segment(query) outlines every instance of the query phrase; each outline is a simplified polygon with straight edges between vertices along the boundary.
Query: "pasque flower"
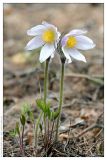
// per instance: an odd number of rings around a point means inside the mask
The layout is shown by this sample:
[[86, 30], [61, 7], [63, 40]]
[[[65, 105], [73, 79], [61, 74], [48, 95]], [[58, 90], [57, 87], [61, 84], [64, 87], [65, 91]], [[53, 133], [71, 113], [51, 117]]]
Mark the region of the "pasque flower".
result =
[[36, 36], [31, 40], [30, 40], [26, 46], [25, 50], [26, 49], [27, 50], [31, 50], [36, 49], [40, 47], [42, 47], [41, 52], [40, 50], [40, 55], [39, 59], [41, 63], [43, 62], [50, 57], [52, 58], [54, 56], [56, 45], [57, 47], [57, 44], [60, 34], [55, 26], [46, 22], [42, 22], [42, 24], [40, 25], [38, 25], [32, 28], [27, 31], [27, 34], [31, 36]]
[[72, 61], [71, 56], [74, 59], [81, 61], [86, 62], [86, 60], [84, 56], [78, 51], [78, 49], [81, 50], [87, 50], [95, 47], [95, 45], [91, 39], [86, 36], [83, 35], [88, 31], [82, 30], [76, 30], [78, 29], [74, 30], [71, 31], [62, 38], [61, 42], [62, 50], [64, 54], [64, 56], [65, 56], [68, 63], [71, 63]]

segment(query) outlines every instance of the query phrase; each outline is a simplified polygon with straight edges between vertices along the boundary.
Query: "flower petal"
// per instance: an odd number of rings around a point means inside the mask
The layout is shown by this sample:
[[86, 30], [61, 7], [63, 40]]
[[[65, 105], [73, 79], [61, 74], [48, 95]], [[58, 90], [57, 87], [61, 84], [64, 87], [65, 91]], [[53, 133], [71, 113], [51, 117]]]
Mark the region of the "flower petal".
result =
[[53, 25], [48, 23], [45, 21], [42, 22], [42, 23], [46, 28], [47, 29], [52, 29], [54, 31], [55, 35], [55, 40], [56, 42], [59, 38], [61, 34], [62, 33], [58, 32], [57, 27]]
[[25, 48], [27, 50], [31, 50], [41, 47], [44, 43], [41, 38], [40, 36], [37, 36], [33, 38], [33, 39], [29, 41]]
[[51, 58], [54, 58], [55, 53], [52, 53]]
[[86, 59], [85, 58], [78, 50], [74, 49], [67, 49], [68, 54], [75, 59], [81, 61], [86, 62]]
[[74, 36], [84, 34], [88, 32], [85, 30], [76, 29], [71, 31], [66, 35], [73, 35]]
[[38, 25], [28, 30], [27, 33], [28, 35], [33, 36], [39, 35], [43, 33], [44, 29], [45, 29], [47, 28], [43, 25]]
[[64, 47], [62, 47], [62, 50], [67, 60], [67, 63], [71, 63], [72, 61], [70, 56], [69, 55], [68, 49], [67, 49]]
[[57, 27], [53, 26], [55, 25], [50, 24], [45, 21], [42, 22], [42, 23], [45, 27], [52, 28], [56, 31], [57, 31]]
[[81, 35], [82, 36], [77, 36], [76, 39], [77, 39], [77, 43], [75, 47], [78, 49], [85, 50], [87, 50], [95, 47], [95, 45], [91, 39], [85, 36]]
[[39, 59], [41, 63], [45, 61], [47, 59], [52, 55], [53, 55], [53, 54], [55, 50], [54, 44], [45, 44], [41, 50]]
[[91, 40], [89, 37], [82, 35], [78, 36], [76, 36], [76, 39], [79, 41], [84, 43], [84, 42], [88, 43], [92, 43], [93, 44], [92, 38]]
[[56, 40], [58, 44], [59, 38], [60, 40], [61, 33], [57, 31], [56, 32]]
[[68, 39], [68, 36], [65, 35], [61, 40], [61, 44], [63, 48], [65, 46]]

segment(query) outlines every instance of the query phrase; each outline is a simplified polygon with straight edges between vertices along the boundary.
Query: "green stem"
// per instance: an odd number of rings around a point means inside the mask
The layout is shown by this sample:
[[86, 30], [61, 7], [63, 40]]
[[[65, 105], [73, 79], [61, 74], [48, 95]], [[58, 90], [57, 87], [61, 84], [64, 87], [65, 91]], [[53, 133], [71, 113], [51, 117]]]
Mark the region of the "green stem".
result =
[[35, 129], [34, 140], [35, 150], [37, 148], [37, 144], [38, 136], [37, 137], [38, 133], [38, 128], [41, 118], [43, 114], [43, 112], [41, 112], [38, 118], [36, 123], [36, 127], [33, 128], [35, 128], [34, 131]]
[[[48, 68], [50, 57], [47, 61], [46, 59], [46, 64], [44, 74], [44, 102], [46, 105], [47, 92], [47, 88], [48, 74]], [[38, 133], [38, 127], [40, 123], [41, 118], [43, 114], [43, 112], [41, 112], [37, 120], [36, 125], [36, 127], [34, 123], [34, 144], [36, 150], [37, 147]], [[44, 122], [45, 134], [46, 132], [46, 122], [45, 113], [44, 115]], [[41, 93], [41, 90], [40, 91]]]
[[53, 133], [54, 126], [55, 120], [53, 120], [52, 125], [52, 127], [50, 135], [50, 144], [51, 142], [51, 141]]
[[[44, 102], [46, 106], [47, 93], [48, 87], [48, 67], [50, 58], [46, 60], [46, 62], [44, 74]], [[45, 135], [44, 138], [46, 142], [46, 117], [44, 112], [44, 125]]]
[[22, 129], [22, 139], [21, 146], [22, 144], [21, 148], [22, 146], [22, 153], [24, 157], [24, 147], [23, 143], [24, 133], [24, 128], [25, 126], [23, 124]]
[[55, 140], [58, 140], [59, 124], [61, 115], [62, 106], [63, 98], [63, 89], [64, 75], [64, 64], [63, 62], [61, 68], [61, 72], [60, 85], [60, 93], [59, 106], [58, 111], [59, 109], [59, 115], [57, 120], [56, 129], [56, 135]]
[[47, 85], [48, 79], [48, 70], [49, 60], [46, 60], [46, 64], [44, 74], [44, 101], [46, 104], [47, 93], [47, 89], [48, 83]]

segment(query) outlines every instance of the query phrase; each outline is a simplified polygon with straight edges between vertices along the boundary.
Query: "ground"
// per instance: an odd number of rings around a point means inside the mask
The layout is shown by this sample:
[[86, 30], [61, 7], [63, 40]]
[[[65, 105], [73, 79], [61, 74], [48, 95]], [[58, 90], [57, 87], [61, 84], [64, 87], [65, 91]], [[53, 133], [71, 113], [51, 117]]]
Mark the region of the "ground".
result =
[[[19, 119], [21, 107], [22, 107], [23, 103], [27, 102], [31, 105], [35, 115], [35, 119], [37, 118], [38, 112], [35, 102], [35, 98], [40, 97], [39, 84], [41, 84], [41, 88], [43, 92], [44, 68], [44, 64], [40, 64], [39, 60], [39, 50], [34, 50], [32, 53], [26, 52], [24, 48], [31, 37], [27, 37], [26, 31], [33, 26], [39, 24], [43, 21], [47, 21], [57, 26], [61, 32], [66, 32], [73, 29], [79, 29], [83, 28], [88, 30], [88, 36], [93, 39], [96, 45], [94, 49], [81, 53], [83, 53], [87, 59], [87, 63], [73, 61], [72, 64], [66, 64], [65, 68], [64, 87], [63, 109], [62, 110], [60, 131], [59, 140], [51, 149], [48, 156], [104, 156], [103, 143], [104, 143], [103, 132], [103, 113], [104, 97], [103, 92], [104, 88], [103, 81], [103, 59], [104, 61], [103, 50], [103, 4], [4, 4], [4, 156], [10, 157], [11, 156], [21, 156], [15, 140], [9, 136], [9, 131], [15, 127], [15, 122]], [[56, 55], [49, 67], [49, 89], [48, 98], [51, 102], [51, 107], [57, 107], [58, 103], [59, 91], [60, 69], [60, 61], [58, 56]], [[32, 147], [29, 149], [26, 144], [26, 152], [25, 156], [34, 156]], [[25, 135], [26, 138], [31, 131], [32, 126], [28, 122]], [[42, 152], [37, 155], [40, 156], [46, 156]]]

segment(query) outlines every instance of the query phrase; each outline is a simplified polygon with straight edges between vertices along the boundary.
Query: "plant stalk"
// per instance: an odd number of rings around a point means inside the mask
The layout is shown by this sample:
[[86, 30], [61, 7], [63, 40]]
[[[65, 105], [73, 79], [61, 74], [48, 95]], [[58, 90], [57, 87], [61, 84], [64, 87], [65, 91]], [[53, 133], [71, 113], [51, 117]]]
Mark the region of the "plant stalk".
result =
[[[44, 102], [46, 106], [47, 93], [48, 89], [48, 70], [49, 62], [50, 58], [49, 57], [46, 61], [45, 69], [44, 74]], [[47, 131], [46, 126], [46, 116], [44, 112], [44, 125], [45, 135], [44, 133], [45, 137], [44, 135], [45, 142], [47, 138], [46, 137], [46, 129]]]
[[22, 127], [22, 137], [21, 141], [22, 139], [21, 143], [22, 153], [24, 157], [24, 146], [23, 142], [24, 134], [24, 124]]
[[61, 114], [62, 107], [63, 97], [63, 89], [64, 75], [64, 64], [66, 64], [62, 62], [61, 71], [60, 85], [60, 93], [59, 106], [58, 111], [59, 109], [59, 114], [56, 125], [56, 133], [55, 140], [57, 141], [58, 140], [59, 126]]
[[46, 60], [46, 64], [44, 74], [44, 101], [46, 104], [47, 93], [48, 87], [47, 89], [48, 83], [48, 70], [49, 60]]
[[37, 142], [38, 138], [37, 136], [38, 134], [38, 128], [41, 118], [43, 114], [43, 112], [41, 112], [37, 120], [36, 125], [35, 127], [34, 125], [34, 132], [35, 130], [34, 138], [34, 142], [35, 150], [37, 148], [37, 144], [38, 140]]

